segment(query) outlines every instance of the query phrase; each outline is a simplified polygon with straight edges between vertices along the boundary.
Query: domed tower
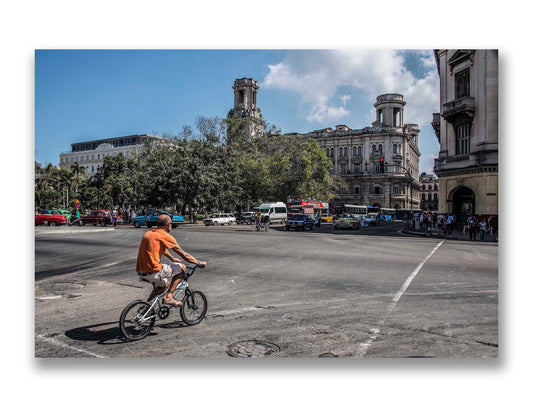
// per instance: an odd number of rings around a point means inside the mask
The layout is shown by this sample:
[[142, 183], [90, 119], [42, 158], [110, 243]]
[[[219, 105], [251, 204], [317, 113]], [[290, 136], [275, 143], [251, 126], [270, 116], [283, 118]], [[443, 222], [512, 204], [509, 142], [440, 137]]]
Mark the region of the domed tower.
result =
[[391, 93], [392, 94], [384, 94], [377, 97], [377, 102], [373, 105], [376, 109], [376, 120], [373, 124], [373, 126], [380, 126], [403, 127], [403, 111], [406, 104], [403, 100], [403, 95]]
[[257, 105], [257, 95], [259, 87], [254, 79], [250, 78], [241, 78], [234, 81], [233, 89], [234, 91], [234, 107], [228, 114], [228, 118], [245, 119], [248, 123], [248, 128], [249, 136], [253, 137], [254, 135], [262, 133], [264, 124], [263, 118], [260, 110]]

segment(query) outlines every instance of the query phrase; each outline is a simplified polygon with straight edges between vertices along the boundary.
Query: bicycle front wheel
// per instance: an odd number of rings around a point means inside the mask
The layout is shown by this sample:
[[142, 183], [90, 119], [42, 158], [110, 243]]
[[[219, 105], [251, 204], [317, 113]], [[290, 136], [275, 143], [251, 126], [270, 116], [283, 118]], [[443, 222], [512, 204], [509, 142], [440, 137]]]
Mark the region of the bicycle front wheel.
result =
[[189, 294], [183, 298], [183, 304], [180, 308], [180, 312], [182, 320], [188, 325], [194, 325], [200, 323], [204, 318], [207, 312], [208, 305], [206, 296], [202, 292], [198, 291], [193, 291]]
[[123, 311], [120, 317], [119, 324], [120, 329], [124, 337], [129, 340], [139, 340], [144, 338], [149, 334], [155, 323], [156, 314], [152, 310], [148, 316], [146, 312], [149, 308], [150, 304], [141, 300], [136, 300], [128, 305]]

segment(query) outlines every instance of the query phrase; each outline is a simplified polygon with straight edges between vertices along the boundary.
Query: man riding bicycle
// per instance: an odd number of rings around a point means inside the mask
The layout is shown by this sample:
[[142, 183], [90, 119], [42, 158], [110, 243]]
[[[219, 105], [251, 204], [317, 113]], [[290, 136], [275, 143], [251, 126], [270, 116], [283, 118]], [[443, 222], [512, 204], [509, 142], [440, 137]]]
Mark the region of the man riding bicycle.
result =
[[[170, 287], [163, 299], [163, 304], [176, 307], [182, 305], [181, 301], [176, 301], [173, 297], [174, 292], [184, 276], [186, 266], [170, 254], [169, 249], [171, 249], [183, 259], [190, 263], [198, 264], [200, 268], [206, 267], [206, 263], [198, 260], [180, 247], [174, 237], [170, 235], [171, 223], [172, 221], [168, 215], [159, 215], [157, 222], [157, 227], [146, 232], [143, 237], [139, 246], [136, 269], [140, 279], [154, 284], [154, 288], [147, 301], [151, 301], [155, 296], [160, 294], [168, 287]], [[172, 261], [172, 264], [161, 264], [161, 255], [164, 255]]]

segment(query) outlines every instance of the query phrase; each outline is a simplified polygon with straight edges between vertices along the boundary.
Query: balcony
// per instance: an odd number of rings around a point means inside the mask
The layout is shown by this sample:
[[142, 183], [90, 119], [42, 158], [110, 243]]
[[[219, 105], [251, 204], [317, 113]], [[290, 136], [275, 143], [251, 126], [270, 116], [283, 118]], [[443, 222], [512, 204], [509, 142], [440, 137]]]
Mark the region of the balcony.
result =
[[445, 103], [443, 107], [442, 115], [445, 120], [451, 123], [455, 123], [458, 119], [466, 116], [470, 121], [473, 119], [475, 110], [475, 98], [468, 96], [455, 100]]

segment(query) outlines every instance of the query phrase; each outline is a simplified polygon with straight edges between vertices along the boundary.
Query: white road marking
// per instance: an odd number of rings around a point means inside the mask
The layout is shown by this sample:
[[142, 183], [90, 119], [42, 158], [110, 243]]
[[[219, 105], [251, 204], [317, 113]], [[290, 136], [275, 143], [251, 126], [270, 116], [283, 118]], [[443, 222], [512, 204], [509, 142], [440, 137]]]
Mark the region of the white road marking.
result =
[[62, 298], [62, 295], [56, 295], [54, 296], [38, 297], [36, 297], [36, 299], [41, 300], [46, 300], [57, 299]]
[[380, 332], [379, 326], [382, 326], [387, 318], [388, 318], [395, 308], [398, 302], [409, 286], [412, 281], [416, 276], [422, 267], [426, 262], [436, 251], [444, 242], [443, 239], [431, 252], [415, 269], [409, 276], [404, 283], [398, 292], [395, 294], [386, 314], [378, 323], [378, 327], [371, 329], [371, 335], [369, 339], [365, 342], [360, 345], [357, 353], [357, 357], [364, 357], [368, 350], [376, 339]]
[[67, 344], [65, 344], [55, 339], [46, 337], [42, 335], [37, 335], [37, 338], [54, 345], [63, 347], [79, 352], [92, 356], [96, 358], [107, 358], [104, 356], [100, 355], [90, 352], [86, 350], [74, 347]]

